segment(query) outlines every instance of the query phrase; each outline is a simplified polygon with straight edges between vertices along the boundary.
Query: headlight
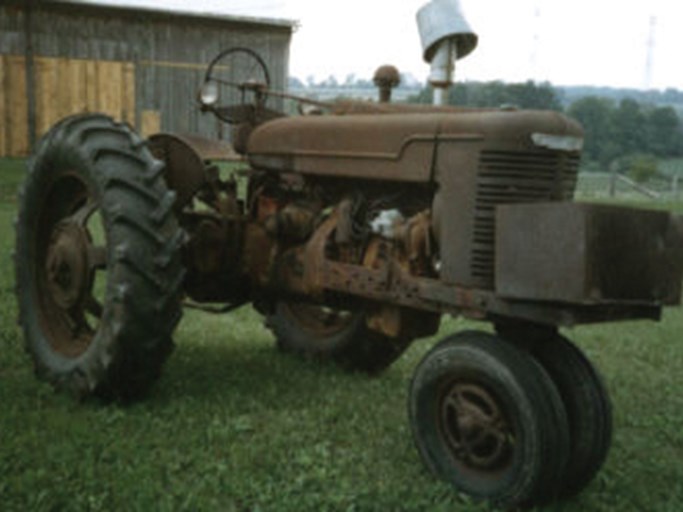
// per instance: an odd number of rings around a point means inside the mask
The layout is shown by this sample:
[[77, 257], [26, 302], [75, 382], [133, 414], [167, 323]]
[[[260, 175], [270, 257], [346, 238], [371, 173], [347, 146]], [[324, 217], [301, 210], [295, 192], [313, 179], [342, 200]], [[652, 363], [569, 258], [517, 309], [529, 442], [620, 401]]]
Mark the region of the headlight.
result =
[[200, 90], [200, 102], [204, 105], [211, 106], [217, 103], [219, 96], [219, 91], [218, 84], [214, 81], [209, 80], [205, 82], [202, 86]]
[[575, 136], [566, 136], [542, 133], [533, 133], [531, 136], [532, 141], [537, 146], [555, 150], [566, 151], [572, 152], [581, 150], [583, 146], [583, 138]]

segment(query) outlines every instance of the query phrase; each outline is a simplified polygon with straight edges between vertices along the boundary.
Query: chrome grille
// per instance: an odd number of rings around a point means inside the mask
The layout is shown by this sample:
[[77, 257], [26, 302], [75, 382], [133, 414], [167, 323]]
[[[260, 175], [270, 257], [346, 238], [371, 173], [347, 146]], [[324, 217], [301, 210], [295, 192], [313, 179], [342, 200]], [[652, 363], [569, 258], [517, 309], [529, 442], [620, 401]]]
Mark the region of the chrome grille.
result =
[[480, 156], [477, 180], [472, 252], [470, 261], [472, 275], [484, 288], [493, 288], [494, 278], [495, 206], [503, 204], [526, 203], [571, 200], [576, 184], [580, 155], [551, 151], [518, 152], [502, 151], [483, 151]]

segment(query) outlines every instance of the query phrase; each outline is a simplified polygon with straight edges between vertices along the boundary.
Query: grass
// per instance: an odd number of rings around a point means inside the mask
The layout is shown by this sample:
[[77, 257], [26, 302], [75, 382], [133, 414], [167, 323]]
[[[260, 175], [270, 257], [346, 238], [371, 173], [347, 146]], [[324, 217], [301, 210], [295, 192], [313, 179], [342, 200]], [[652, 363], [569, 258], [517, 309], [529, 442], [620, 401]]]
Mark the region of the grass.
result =
[[672, 159], [663, 160], [659, 166], [659, 170], [666, 175], [671, 176], [678, 174], [679, 176], [683, 176], [683, 158], [670, 158]]
[[[427, 474], [413, 448], [405, 411], [408, 382], [418, 360], [439, 337], [474, 325], [460, 320], [446, 319], [438, 336], [415, 343], [401, 359], [378, 379], [346, 374], [332, 367], [311, 364], [278, 353], [259, 316], [247, 307], [221, 317], [188, 310], [176, 334], [177, 348], [148, 399], [128, 407], [76, 403], [35, 379], [15, 324], [16, 312], [10, 256], [13, 243], [12, 221], [16, 207], [15, 187], [24, 171], [22, 162], [0, 161], [0, 434], [0, 506], [3, 511], [160, 510], [276, 511], [479, 510]], [[575, 328], [567, 332], [602, 370], [614, 402], [615, 434], [611, 453], [603, 470], [580, 496], [547, 510], [568, 511], [677, 511], [683, 509], [683, 310], [667, 310], [662, 323], [634, 322]]]

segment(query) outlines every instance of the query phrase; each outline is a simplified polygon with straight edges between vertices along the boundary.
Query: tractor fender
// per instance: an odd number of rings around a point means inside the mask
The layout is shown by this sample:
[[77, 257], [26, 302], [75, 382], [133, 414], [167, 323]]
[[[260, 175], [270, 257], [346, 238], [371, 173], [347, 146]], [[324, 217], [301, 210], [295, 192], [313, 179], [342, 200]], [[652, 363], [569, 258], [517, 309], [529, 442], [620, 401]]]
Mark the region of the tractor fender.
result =
[[197, 135], [165, 133], [158, 133], [149, 137], [149, 146], [154, 156], [165, 164], [164, 176], [168, 187], [176, 193], [175, 208], [179, 210], [186, 206], [207, 180], [206, 163], [209, 161], [234, 159], [235, 154], [230, 144], [224, 141], [205, 138]]

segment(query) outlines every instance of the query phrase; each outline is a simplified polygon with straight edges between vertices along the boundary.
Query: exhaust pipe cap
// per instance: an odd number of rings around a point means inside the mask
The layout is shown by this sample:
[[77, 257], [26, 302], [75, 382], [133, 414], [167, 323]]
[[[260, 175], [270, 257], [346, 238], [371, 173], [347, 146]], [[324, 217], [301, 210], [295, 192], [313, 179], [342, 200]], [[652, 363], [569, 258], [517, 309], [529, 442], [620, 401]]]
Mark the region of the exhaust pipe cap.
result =
[[432, 0], [417, 11], [417, 20], [423, 51], [423, 58], [427, 63], [431, 63], [442, 41], [449, 39], [454, 41], [456, 48], [456, 58], [460, 59], [466, 56], [476, 48], [478, 41], [478, 36], [470, 27], [461, 9], [459, 0]]

